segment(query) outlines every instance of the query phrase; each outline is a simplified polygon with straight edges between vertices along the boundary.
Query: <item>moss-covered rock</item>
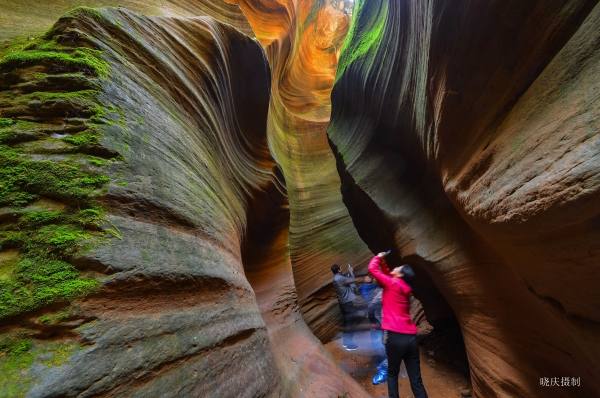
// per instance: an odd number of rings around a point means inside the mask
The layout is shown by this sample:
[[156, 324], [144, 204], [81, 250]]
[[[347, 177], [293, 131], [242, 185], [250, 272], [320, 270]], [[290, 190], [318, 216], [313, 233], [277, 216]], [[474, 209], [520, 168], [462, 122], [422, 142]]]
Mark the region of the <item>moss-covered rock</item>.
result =
[[[115, 107], [105, 108], [98, 99], [102, 80], [108, 72], [108, 63], [99, 57], [103, 52], [77, 43], [64, 43], [64, 37], [52, 28], [43, 38], [24, 44], [15, 45], [0, 54], [0, 112], [4, 117], [0, 118], [0, 207], [4, 209], [5, 221], [0, 227], [0, 251], [14, 253], [18, 261], [0, 258], [0, 320], [41, 309], [56, 302], [69, 303], [99, 289], [101, 283], [93, 276], [85, 275], [70, 262], [72, 257], [98, 245], [107, 244], [106, 236], [119, 236], [112, 228], [101, 228], [100, 224], [105, 220], [104, 212], [96, 200], [103, 194], [102, 188], [111, 180], [102, 172], [113, 162], [101, 156], [116, 160], [118, 152], [104, 150], [100, 141], [103, 136], [96, 128], [110, 122], [107, 118]], [[61, 205], [49, 209], [37, 205], [48, 199]], [[11, 351], [12, 357], [18, 357], [21, 351]]]

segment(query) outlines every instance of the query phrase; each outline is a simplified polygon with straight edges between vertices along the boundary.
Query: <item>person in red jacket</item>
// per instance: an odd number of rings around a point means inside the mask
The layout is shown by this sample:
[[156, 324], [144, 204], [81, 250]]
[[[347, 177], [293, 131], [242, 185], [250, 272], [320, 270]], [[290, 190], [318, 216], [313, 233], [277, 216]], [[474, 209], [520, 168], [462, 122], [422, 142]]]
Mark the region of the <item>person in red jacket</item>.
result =
[[386, 253], [380, 253], [373, 257], [368, 266], [369, 271], [383, 288], [382, 303], [382, 330], [387, 331], [388, 337], [386, 345], [386, 353], [388, 360], [388, 393], [390, 398], [398, 398], [398, 377], [402, 360], [404, 360], [411, 386], [412, 391], [415, 398], [428, 398], [421, 377], [419, 347], [417, 337], [417, 328], [411, 319], [409, 311], [412, 291], [410, 284], [414, 278], [414, 272], [408, 264], [389, 270], [385, 260]]

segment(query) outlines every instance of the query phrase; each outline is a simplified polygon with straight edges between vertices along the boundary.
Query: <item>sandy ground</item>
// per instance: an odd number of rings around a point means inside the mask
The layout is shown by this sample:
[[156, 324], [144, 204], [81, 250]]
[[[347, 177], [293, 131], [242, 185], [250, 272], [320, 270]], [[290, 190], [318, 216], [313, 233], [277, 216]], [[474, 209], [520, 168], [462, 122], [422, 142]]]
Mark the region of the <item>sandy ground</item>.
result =
[[[385, 357], [384, 348], [380, 341], [380, 331], [363, 331], [354, 333], [354, 342], [360, 347], [355, 351], [346, 351], [342, 346], [341, 336], [325, 345], [325, 346], [348, 373], [374, 398], [387, 398], [387, 383], [382, 383], [378, 385], [373, 385], [371, 379], [377, 372], [376, 367]], [[425, 348], [421, 346], [421, 371], [424, 384], [430, 398], [455, 398], [460, 397], [460, 389], [468, 386], [469, 382], [467, 378], [443, 362], [435, 359], [435, 351], [432, 356]], [[414, 398], [412, 393], [404, 364], [402, 364], [399, 380], [400, 398]]]

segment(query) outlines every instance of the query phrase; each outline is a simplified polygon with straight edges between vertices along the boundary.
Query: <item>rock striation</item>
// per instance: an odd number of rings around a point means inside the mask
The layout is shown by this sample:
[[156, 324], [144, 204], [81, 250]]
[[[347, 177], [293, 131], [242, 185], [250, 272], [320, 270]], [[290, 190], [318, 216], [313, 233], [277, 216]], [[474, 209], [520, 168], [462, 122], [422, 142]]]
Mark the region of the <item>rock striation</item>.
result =
[[224, 23], [230, 24], [247, 35], [253, 36], [253, 32], [249, 25], [247, 20], [237, 7], [222, 0], [215, 1], [209, 0], [197, 0], [191, 1], [177, 0], [51, 0], [44, 2], [29, 0], [3, 0], [2, 5], [2, 14], [0, 14], [0, 40], [9, 40], [25, 36], [34, 37], [43, 33], [51, 26], [64, 14], [73, 8], [81, 6], [104, 7], [120, 7], [149, 16], [189, 17], [210, 16]]
[[325, 134], [331, 110], [330, 94], [335, 76], [339, 53], [349, 27], [351, 3], [340, 1], [294, 1], [230, 0], [241, 8], [266, 52], [272, 71], [271, 99], [269, 109], [268, 134], [269, 146], [284, 175], [289, 199], [290, 213], [289, 243], [294, 279], [303, 316], [310, 328], [321, 341], [329, 341], [337, 330], [331, 325], [341, 325], [341, 314], [331, 285], [332, 275], [329, 267], [335, 263], [345, 266], [350, 263], [360, 272], [365, 272], [371, 253], [358, 235], [340, 195], [340, 180], [336, 170], [335, 161]]
[[[266, 130], [271, 85], [269, 66], [260, 44], [233, 27], [209, 17], [148, 17], [125, 10], [79, 8], [64, 16], [41, 39], [10, 49], [0, 62], [2, 97], [2, 183], [11, 190], [2, 198], [2, 296], [13, 300], [1, 307], [0, 329], [2, 349], [0, 388], [11, 396], [158, 396], [167, 391], [173, 396], [338, 396], [348, 392], [354, 396], [366, 396], [363, 390], [339, 367], [304, 323], [299, 310], [288, 246], [289, 213], [285, 179], [269, 150]], [[23, 172], [42, 170], [43, 181], [9, 177], [16, 166]], [[57, 263], [64, 270], [57, 274], [43, 265]], [[30, 298], [26, 307], [19, 307], [19, 297]]]
[[[360, 235], [374, 252], [393, 247], [397, 255], [394, 261], [414, 263], [418, 280], [415, 291], [430, 322], [456, 316], [460, 324], [468, 353], [474, 397], [520, 396], [587, 397], [598, 396], [600, 315], [596, 284], [599, 274], [596, 244], [598, 233], [598, 112], [600, 101], [597, 80], [600, 56], [598, 44], [600, 9], [596, 1], [570, 1], [561, 3], [497, 1], [483, 3], [430, 1], [416, 2], [359, 1], [355, 7], [355, 14], [342, 52], [332, 98], [332, 117], [327, 133], [338, 164], [344, 199]], [[540, 378], [581, 377], [580, 387], [544, 387]]]

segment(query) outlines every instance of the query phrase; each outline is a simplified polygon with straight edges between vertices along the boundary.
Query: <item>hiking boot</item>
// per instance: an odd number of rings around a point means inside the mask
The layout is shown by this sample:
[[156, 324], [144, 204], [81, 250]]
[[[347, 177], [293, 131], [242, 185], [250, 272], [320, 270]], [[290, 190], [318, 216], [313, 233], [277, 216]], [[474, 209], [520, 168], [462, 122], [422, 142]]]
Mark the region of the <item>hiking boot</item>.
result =
[[349, 343], [343, 347], [348, 351], [353, 351], [358, 349], [358, 346], [353, 343]]
[[382, 383], [387, 381], [387, 367], [382, 367], [377, 375], [375, 375], [372, 379], [372, 383], [375, 385]]

